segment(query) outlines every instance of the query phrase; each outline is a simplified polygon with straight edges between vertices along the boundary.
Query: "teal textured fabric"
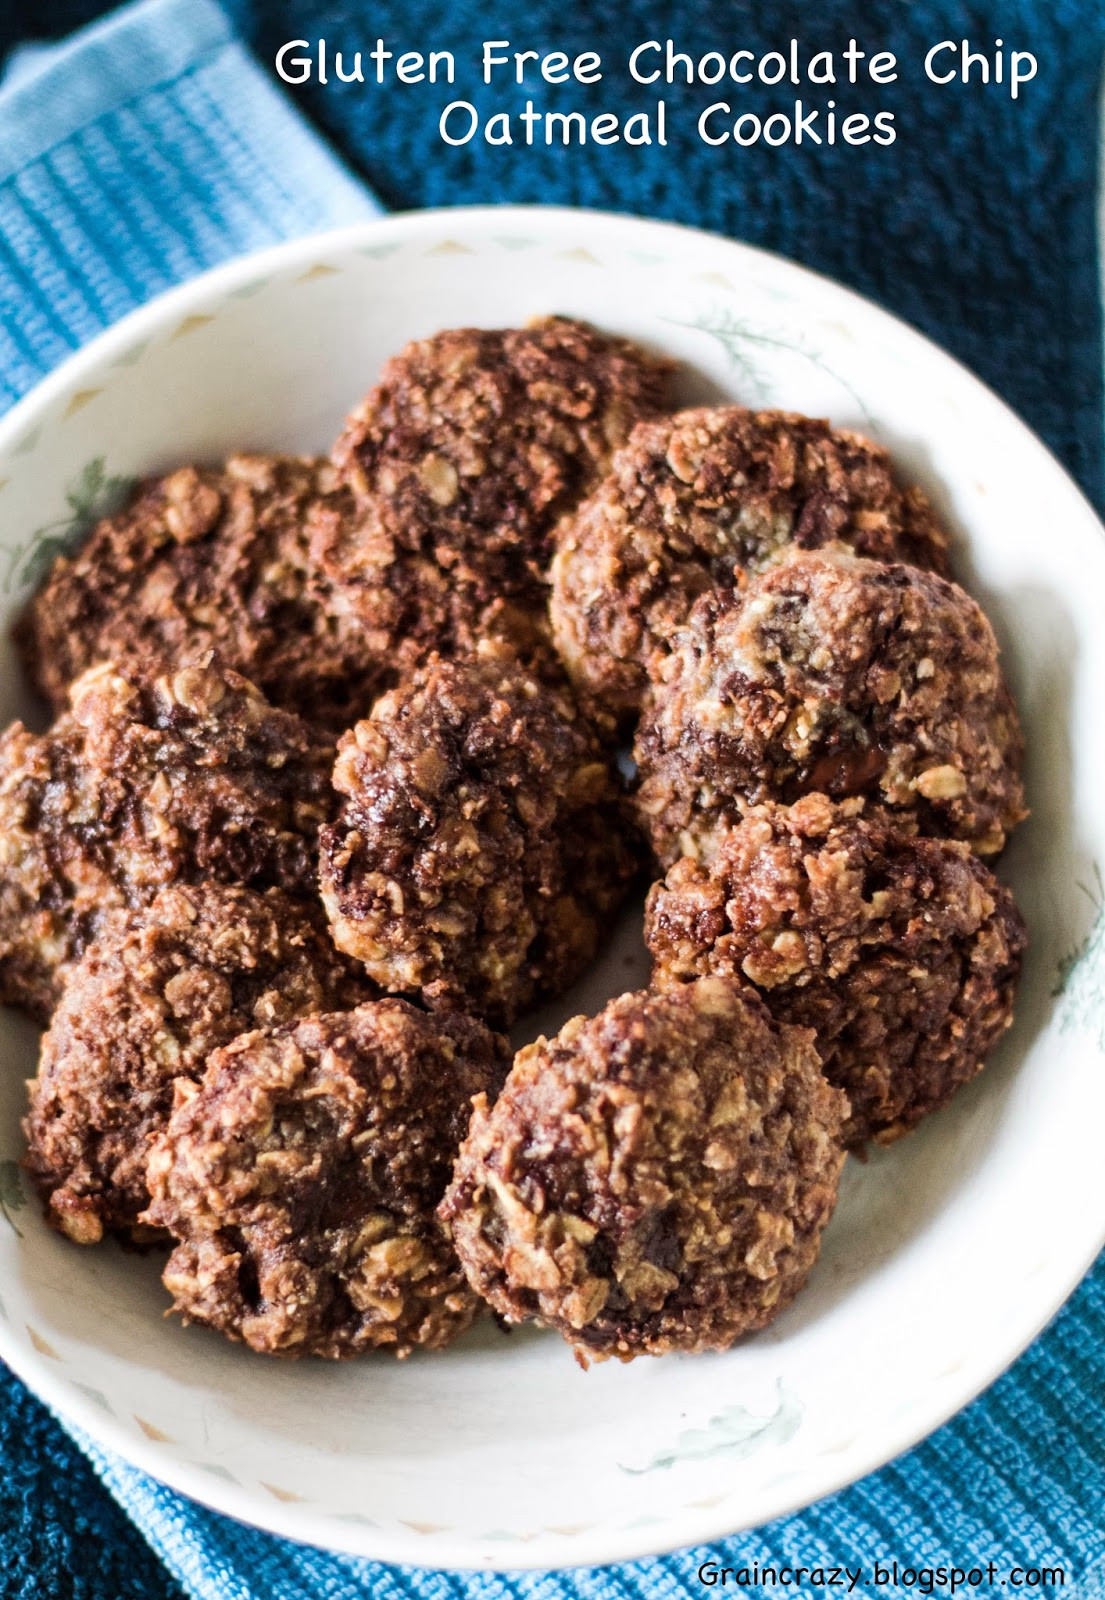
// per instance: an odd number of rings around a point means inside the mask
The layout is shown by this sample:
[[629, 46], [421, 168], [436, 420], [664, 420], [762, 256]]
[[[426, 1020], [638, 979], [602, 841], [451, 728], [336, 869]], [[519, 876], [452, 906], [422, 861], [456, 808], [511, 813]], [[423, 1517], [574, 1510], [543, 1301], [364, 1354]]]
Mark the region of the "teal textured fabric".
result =
[[382, 208], [331, 153], [254, 63], [219, 8], [207, 0], [148, 0], [90, 29], [80, 40], [36, 62], [0, 98], [0, 410], [82, 343], [149, 297], [234, 255], [376, 213]]
[[[458, 85], [482, 112], [501, 105], [517, 112], [529, 96], [549, 110], [633, 112], [654, 93], [627, 80], [625, 59], [635, 42], [672, 37], [682, 50], [772, 49], [797, 36], [808, 48], [842, 49], [853, 36], [863, 48], [894, 51], [903, 67], [898, 82], [879, 90], [840, 88], [840, 111], [881, 106], [895, 113], [898, 139], [889, 149], [706, 148], [694, 134], [697, 111], [717, 98], [773, 109], [793, 102], [793, 88], [761, 93], [677, 84], [668, 92], [670, 137], [668, 148], [495, 149], [480, 141], [450, 150], [435, 137], [438, 114], [449, 95], [395, 84], [308, 84], [288, 91], [391, 209], [508, 201], [579, 204], [689, 222], [780, 251], [859, 289], [920, 327], [996, 387], [1061, 456], [1094, 500], [1101, 501], [1101, 319], [1097, 290], [1095, 193], [1098, 115], [1105, 18], [1100, 0], [808, 0], [483, 0], [223, 0], [260, 60], [270, 67], [285, 40], [325, 38], [332, 53], [368, 49], [380, 35], [393, 50], [447, 48], [456, 54]], [[1016, 103], [990, 85], [937, 88], [923, 79], [922, 62], [933, 42], [966, 38], [985, 50], [997, 39], [1038, 55], [1039, 75]], [[560, 88], [477, 83], [482, 39], [507, 38], [518, 48], [600, 51], [608, 69], [601, 84]], [[104, 7], [104, 0], [38, 0], [9, 8], [25, 32], [70, 26]]]
[[[532, 1600], [674, 1600], [709, 1594], [695, 1576], [707, 1560], [735, 1569], [769, 1565], [861, 1569], [869, 1582], [876, 1563], [916, 1569], [994, 1564], [993, 1594], [1009, 1592], [1005, 1581], [1017, 1568], [1061, 1568], [1065, 1595], [1090, 1600], [1105, 1598], [1105, 1408], [1101, 1404], [1105, 1366], [1105, 1266], [1103, 1261], [1041, 1340], [983, 1397], [912, 1452], [867, 1479], [795, 1516], [719, 1544], [634, 1564], [558, 1574], [442, 1574], [374, 1564], [276, 1540], [194, 1507], [119, 1461], [89, 1450], [102, 1478], [143, 1530], [189, 1593], [205, 1600]], [[802, 1583], [777, 1592], [807, 1600], [833, 1591]]]
[[[903, 85], [889, 96], [903, 132], [899, 146], [861, 165], [853, 152], [748, 152], [724, 162], [682, 140], [667, 152], [535, 151], [507, 166], [486, 147], [448, 152], [434, 143], [432, 102], [408, 92], [304, 89], [297, 99], [392, 206], [535, 199], [635, 210], [716, 228], [783, 251], [851, 282], [916, 322], [983, 373], [1045, 436], [1100, 504], [1102, 375], [1094, 212], [1098, 88], [1105, 23], [1099, 0], [996, 0], [979, 3], [824, 0], [815, 22], [819, 42], [837, 46], [855, 31], [906, 57], [939, 36], [1005, 37], [1041, 55], [1040, 89], [1016, 108], [980, 91], [934, 104]], [[386, 1568], [284, 1543], [197, 1508], [81, 1440], [79, 1450], [11, 1377], [0, 1383], [0, 1595], [25, 1600], [152, 1600], [184, 1591], [203, 1600], [363, 1600], [605, 1600], [609, 1596], [701, 1596], [700, 1563], [864, 1567], [894, 1559], [917, 1567], [994, 1562], [998, 1578], [1018, 1566], [1062, 1566], [1066, 1595], [1105, 1596], [1105, 1260], [1039, 1341], [984, 1397], [906, 1457], [820, 1505], [714, 1548], [601, 1571], [490, 1577]], [[28, 61], [0, 101], [0, 406], [12, 402], [77, 345], [150, 295], [238, 252], [373, 213], [377, 202], [274, 88], [211, 0], [145, 0], [53, 54]], [[490, 32], [544, 46], [624, 54], [625, 40], [667, 36], [677, 24], [660, 0], [635, 0], [597, 16], [580, 0], [503, 0], [494, 15], [434, 1], [228, 0], [231, 17], [267, 61], [283, 39], [323, 34], [346, 50], [376, 37], [451, 48], [468, 57]], [[682, 35], [762, 48], [814, 26], [797, 5], [690, 0], [677, 19]], [[0, 9], [0, 47], [33, 31], [56, 34], [101, 8], [82, 0]], [[606, 86], [602, 102], [620, 110], [617, 87]], [[823, 1591], [801, 1584], [785, 1591], [804, 1598]], [[89, 1463], [111, 1495], [95, 1493]]]

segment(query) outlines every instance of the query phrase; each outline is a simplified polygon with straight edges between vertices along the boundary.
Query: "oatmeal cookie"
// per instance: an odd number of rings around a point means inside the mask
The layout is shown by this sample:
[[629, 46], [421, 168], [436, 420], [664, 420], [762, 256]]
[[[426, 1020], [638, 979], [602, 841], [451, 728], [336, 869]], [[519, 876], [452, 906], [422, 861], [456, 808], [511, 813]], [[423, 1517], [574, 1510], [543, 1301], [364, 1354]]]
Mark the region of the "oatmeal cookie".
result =
[[159, 890], [175, 882], [235, 882], [313, 895], [318, 826], [329, 808], [328, 775], [333, 749], [294, 714], [272, 708], [253, 686], [236, 674], [200, 660], [161, 677], [138, 666], [101, 665], [84, 674], [73, 688], [71, 708], [42, 736], [15, 722], [0, 738], [0, 997], [25, 1006], [44, 1021], [57, 1001], [65, 972], [90, 943], [107, 912], [148, 903]]
[[325, 459], [238, 454], [220, 470], [189, 466], [143, 486], [127, 510], [99, 522], [75, 556], [60, 556], [23, 618], [17, 634], [34, 683], [58, 711], [64, 709], [70, 684], [87, 668], [102, 660], [171, 664], [213, 648], [224, 665], [247, 676], [273, 701], [340, 730], [365, 711], [388, 671], [391, 634], [379, 637], [344, 616], [309, 553], [316, 522], [352, 517], [352, 495], [336, 486], [334, 467]]
[[916, 814], [923, 832], [967, 840], [980, 854], [996, 854], [1025, 812], [1019, 771], [1023, 747], [1016, 710], [1002, 676], [994, 632], [977, 604], [951, 581], [905, 564], [884, 564], [828, 550], [792, 553], [739, 591], [719, 589], [699, 598], [667, 654], [657, 653], [634, 749], [639, 768], [638, 813], [664, 866], [684, 855], [709, 856], [718, 833], [738, 821], [745, 806], [768, 800], [790, 802], [813, 790], [838, 798], [862, 794]]
[[533, 1318], [558, 1330], [585, 1360], [728, 1348], [736, 1338], [769, 1322], [798, 1293], [816, 1260], [822, 1230], [834, 1207], [843, 1154], [839, 1136], [847, 1101], [824, 1080], [809, 1032], [776, 1024], [753, 991], [710, 976], [662, 993], [624, 994], [593, 1019], [575, 1018], [553, 1040], [542, 1039], [520, 1052], [496, 1105], [479, 1100], [441, 1211], [471, 1284], [510, 1322]]
[[432, 653], [451, 659], [480, 653], [515, 659], [542, 676], [563, 675], [552, 643], [544, 585], [527, 580], [505, 595], [497, 593], [495, 584], [441, 567], [433, 558], [404, 548], [397, 539], [389, 513], [381, 516], [382, 501], [351, 511], [351, 500], [334, 499], [317, 507], [311, 522], [311, 561], [327, 586], [330, 610], [341, 633], [362, 637], [372, 658], [384, 664], [379, 683], [387, 688], [424, 664]]
[[565, 525], [552, 569], [552, 614], [556, 643], [573, 681], [620, 714], [636, 710], [646, 687], [648, 658], [685, 619], [698, 595], [761, 569], [785, 547], [818, 548], [837, 541], [874, 560], [909, 562], [946, 573], [947, 539], [922, 491], [897, 486], [886, 450], [859, 435], [831, 428], [826, 422], [786, 412], [719, 406], [688, 410], [671, 417], [641, 422], [614, 457], [609, 476]]
[[320, 887], [336, 941], [387, 991], [417, 994], [429, 1005], [469, 1009], [498, 1024], [507, 1024], [539, 997], [561, 993], [593, 958], [609, 918], [635, 874], [636, 862], [622, 821], [618, 783], [606, 751], [566, 691], [542, 684], [515, 664], [494, 659], [445, 662], [436, 659], [377, 703], [371, 716], [342, 738], [332, 781], [342, 800], [335, 821], [320, 833]]
[[488, 631], [488, 612], [506, 602], [513, 618], [528, 617], [527, 627], [539, 627], [545, 604], [544, 580], [557, 519], [595, 486], [636, 420], [663, 409], [670, 366], [624, 339], [605, 336], [579, 322], [550, 316], [519, 330], [453, 329], [410, 344], [386, 364], [377, 385], [354, 412], [334, 450], [334, 461], [359, 502], [360, 519], [332, 519], [318, 546], [319, 560], [351, 615], [375, 619], [381, 608], [405, 614], [398, 637], [444, 654], [455, 654]]
[[96, 1243], [106, 1230], [136, 1231], [137, 1219], [148, 1203], [145, 1171], [149, 1142], [169, 1119], [175, 1077], [200, 1077], [212, 1051], [251, 1029], [310, 1014], [354, 1005], [370, 997], [370, 985], [332, 946], [321, 912], [274, 889], [261, 893], [240, 887], [207, 884], [167, 888], [148, 907], [119, 915], [74, 968], [45, 1037], [25, 1128], [29, 1145], [26, 1163], [45, 1199], [48, 1219], [76, 1243]]
[[204, 1323], [264, 1353], [344, 1358], [381, 1346], [402, 1357], [416, 1346], [442, 1347], [470, 1326], [480, 1306], [435, 1215], [476, 1094], [496, 1093], [506, 1067], [506, 1044], [468, 1016], [424, 1013], [391, 998], [352, 1010], [259, 1029], [214, 1052], [201, 1083], [178, 1079], [172, 1118], [150, 1150], [148, 1223], [169, 1230], [178, 1241], [163, 1278], [184, 1320]]
[[846, 1092], [852, 1109], [845, 1130], [846, 1143], [889, 1142], [950, 1100], [957, 1089], [976, 1074], [1010, 1023], [1026, 931], [1011, 894], [963, 842], [919, 837], [915, 818], [852, 799], [836, 803], [812, 793], [790, 807], [762, 804], [721, 839], [709, 867], [685, 857], [651, 890], [646, 911], [645, 938], [657, 966], [655, 981], [664, 986], [714, 974], [754, 984], [777, 1020], [813, 1029], [828, 1080]]

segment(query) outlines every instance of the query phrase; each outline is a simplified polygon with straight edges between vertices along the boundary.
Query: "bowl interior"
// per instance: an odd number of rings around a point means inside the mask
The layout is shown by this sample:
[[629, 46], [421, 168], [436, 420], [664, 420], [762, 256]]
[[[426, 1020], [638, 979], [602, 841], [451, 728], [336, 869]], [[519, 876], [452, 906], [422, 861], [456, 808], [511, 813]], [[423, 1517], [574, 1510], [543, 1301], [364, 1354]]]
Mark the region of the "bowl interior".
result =
[[[956, 533], [956, 570], [994, 617], [1026, 726], [1031, 817], [1001, 864], [1029, 919], [1032, 940], [1016, 1025], [981, 1078], [901, 1145], [847, 1165], [841, 1201], [809, 1288], [773, 1328], [724, 1355], [578, 1369], [554, 1335], [481, 1326], [449, 1351], [397, 1364], [383, 1356], [341, 1366], [269, 1362], [164, 1319], [157, 1258], [72, 1247], [46, 1229], [18, 1171], [25, 1078], [34, 1071], [35, 1031], [11, 1013], [0, 1018], [0, 1352], [56, 1407], [94, 1436], [194, 1496], [255, 1523], [322, 1544], [419, 1564], [555, 1565], [617, 1559], [734, 1531], [817, 1497], [885, 1460], [944, 1419], [1008, 1363], [1074, 1285], [1105, 1233], [1097, 1132], [1105, 1106], [1105, 931], [1099, 863], [1105, 863], [1105, 788], [1099, 708], [1105, 695], [1105, 643], [1099, 625], [1105, 551], [1097, 521], [1042, 446], [980, 385], [916, 335], [846, 292], [753, 250], [662, 226], [582, 214], [502, 210], [398, 219], [292, 247], [220, 272], [140, 313], [81, 356], [0, 425], [0, 622], [12, 617], [46, 560], [133, 477], [238, 448], [324, 450], [384, 359], [409, 338], [458, 324], [504, 325], [556, 310], [638, 338], [683, 360], [682, 401], [727, 397], [821, 414], [879, 437], [931, 494]], [[644, 980], [638, 906], [614, 930], [606, 955], [575, 993], [528, 1025], [529, 1036]], [[32, 716], [4, 630], [0, 713]]]

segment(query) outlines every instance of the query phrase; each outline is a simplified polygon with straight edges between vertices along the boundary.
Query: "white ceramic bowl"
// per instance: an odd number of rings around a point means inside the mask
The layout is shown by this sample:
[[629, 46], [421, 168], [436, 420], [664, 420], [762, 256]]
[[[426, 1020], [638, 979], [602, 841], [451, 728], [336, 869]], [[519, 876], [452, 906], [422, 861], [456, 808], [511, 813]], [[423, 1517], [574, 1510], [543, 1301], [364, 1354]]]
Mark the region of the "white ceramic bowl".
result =
[[[218, 270], [136, 313], [65, 365], [0, 423], [0, 603], [12, 612], [46, 556], [99, 508], [112, 481], [237, 448], [323, 450], [386, 356], [410, 338], [457, 324], [505, 325], [551, 310], [579, 316], [665, 349], [688, 364], [683, 398], [731, 397], [799, 409], [871, 431], [932, 494], [958, 535], [957, 570], [993, 614], [1026, 724], [1031, 817], [1002, 864], [1030, 920], [1032, 942], [1015, 1027], [982, 1077], [901, 1145], [847, 1166], [842, 1198], [808, 1289], [774, 1327], [723, 1356], [653, 1359], [580, 1371], [555, 1335], [481, 1327], [447, 1353], [335, 1365], [268, 1362], [201, 1330], [164, 1320], [157, 1264], [107, 1246], [81, 1251], [47, 1230], [19, 1175], [24, 1078], [34, 1070], [34, 1032], [14, 1016], [0, 1018], [0, 1353], [44, 1399], [97, 1440], [201, 1502], [289, 1536], [397, 1562], [501, 1568], [606, 1562], [713, 1538], [764, 1521], [834, 1490], [903, 1451], [966, 1403], [1022, 1350], [1090, 1265], [1105, 1236], [1100, 1140], [1105, 1114], [1105, 933], [1099, 863], [1105, 863], [1105, 629], [1105, 544], [1094, 514], [1046, 450], [989, 391], [927, 341], [861, 299], [788, 263], [734, 243], [665, 225], [572, 211], [500, 208], [398, 217], [277, 249]], [[635, 984], [644, 973], [637, 915], [627, 919], [605, 961], [547, 1025]], [[0, 713], [18, 715], [24, 695], [10, 652], [0, 662]]]

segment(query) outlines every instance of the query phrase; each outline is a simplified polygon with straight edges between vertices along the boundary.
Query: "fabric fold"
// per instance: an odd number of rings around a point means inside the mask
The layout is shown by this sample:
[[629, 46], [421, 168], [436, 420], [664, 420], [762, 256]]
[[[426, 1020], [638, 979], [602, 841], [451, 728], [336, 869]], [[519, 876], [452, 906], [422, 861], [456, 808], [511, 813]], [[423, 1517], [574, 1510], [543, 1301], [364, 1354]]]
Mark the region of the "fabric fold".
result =
[[8, 407], [73, 350], [152, 296], [232, 257], [290, 238], [371, 217], [382, 209], [254, 61], [214, 0], [140, 0], [34, 60], [0, 94], [0, 411]]

